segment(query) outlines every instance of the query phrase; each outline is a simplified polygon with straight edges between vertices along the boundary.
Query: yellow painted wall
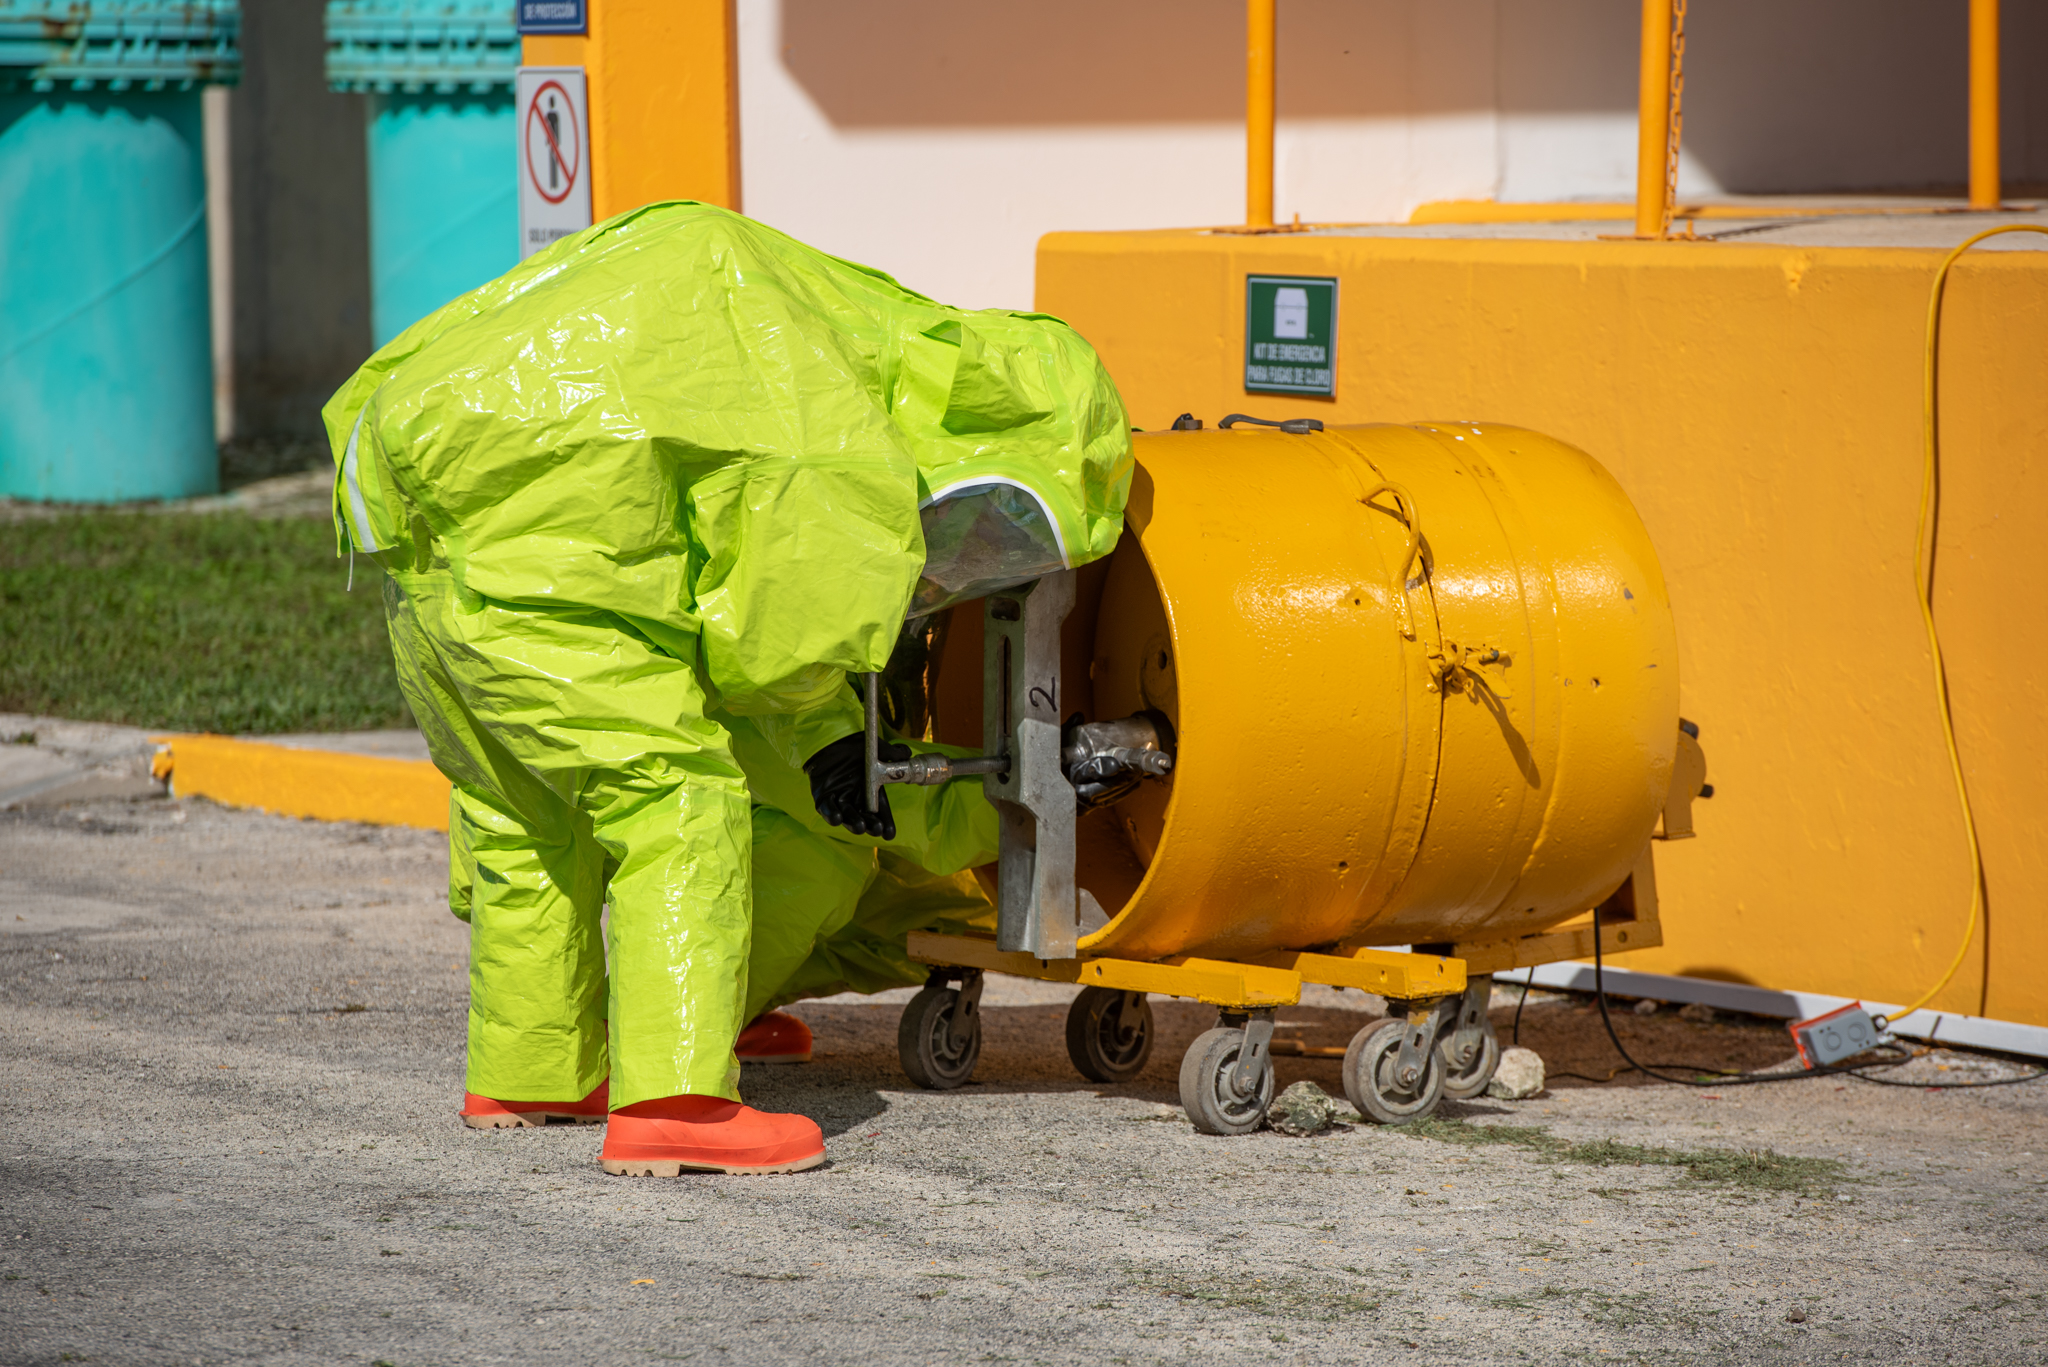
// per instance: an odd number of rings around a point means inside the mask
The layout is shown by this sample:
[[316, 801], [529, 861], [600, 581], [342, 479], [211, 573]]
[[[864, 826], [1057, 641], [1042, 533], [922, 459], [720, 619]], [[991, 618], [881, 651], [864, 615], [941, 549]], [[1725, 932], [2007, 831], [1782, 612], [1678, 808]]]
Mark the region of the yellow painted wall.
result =
[[586, 36], [528, 36], [522, 42], [522, 61], [528, 65], [582, 66], [585, 70], [591, 108], [593, 214], [597, 221], [650, 202], [683, 198], [702, 200], [737, 210], [741, 208], [734, 0], [590, 0]]
[[[1038, 253], [1037, 307], [1070, 320], [1099, 348], [1139, 427], [1159, 428], [1186, 409], [1212, 424], [1228, 411], [1336, 422], [1472, 418], [1525, 425], [1574, 442], [1605, 462], [1632, 496], [1660, 550], [1679, 624], [1683, 711], [1699, 723], [1717, 797], [1695, 807], [1700, 839], [1657, 846], [1666, 947], [1629, 956], [1632, 967], [1905, 1003], [1941, 974], [1961, 935], [1969, 903], [1968, 860], [1944, 752], [1913, 582], [1924, 312], [1938, 252], [1625, 242], [1585, 243], [1146, 232], [1048, 235]], [[1989, 896], [1989, 928], [1936, 1008], [2048, 1025], [2048, 823], [2041, 811], [2048, 740], [2048, 254], [1980, 251], [1957, 266], [1949, 291], [1944, 397], [1945, 475], [1936, 594], [1961, 747], [1982, 834]], [[1241, 388], [1244, 277], [1249, 271], [1339, 276], [1338, 396], [1335, 402], [1246, 395]]]

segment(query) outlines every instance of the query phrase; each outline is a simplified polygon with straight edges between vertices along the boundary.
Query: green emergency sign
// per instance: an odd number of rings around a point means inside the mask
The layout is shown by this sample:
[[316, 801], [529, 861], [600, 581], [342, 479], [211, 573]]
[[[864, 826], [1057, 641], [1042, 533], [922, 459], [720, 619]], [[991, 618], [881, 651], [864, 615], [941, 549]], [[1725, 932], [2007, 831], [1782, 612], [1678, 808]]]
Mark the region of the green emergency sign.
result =
[[1252, 275], [1247, 277], [1244, 390], [1251, 393], [1295, 394], [1334, 397], [1337, 279], [1325, 277]]

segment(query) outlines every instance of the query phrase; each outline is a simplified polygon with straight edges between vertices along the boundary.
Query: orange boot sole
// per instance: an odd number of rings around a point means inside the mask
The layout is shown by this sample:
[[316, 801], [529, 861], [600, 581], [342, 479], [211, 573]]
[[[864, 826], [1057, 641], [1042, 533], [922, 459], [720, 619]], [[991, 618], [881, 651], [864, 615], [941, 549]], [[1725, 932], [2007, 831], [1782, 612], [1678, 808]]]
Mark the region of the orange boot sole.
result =
[[502, 1101], [467, 1092], [460, 1116], [466, 1127], [482, 1129], [543, 1127], [550, 1123], [596, 1124], [605, 1122], [608, 1115], [608, 1079], [580, 1102]]

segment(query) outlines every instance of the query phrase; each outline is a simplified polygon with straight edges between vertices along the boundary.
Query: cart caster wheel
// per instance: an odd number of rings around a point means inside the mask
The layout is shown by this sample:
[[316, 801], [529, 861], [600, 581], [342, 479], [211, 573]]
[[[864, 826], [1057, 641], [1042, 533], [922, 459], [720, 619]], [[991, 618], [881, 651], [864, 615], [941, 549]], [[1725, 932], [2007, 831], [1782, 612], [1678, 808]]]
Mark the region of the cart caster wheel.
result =
[[1470, 1100], [1483, 1095], [1499, 1064], [1501, 1051], [1498, 1039], [1490, 1029], [1484, 1035], [1481, 1047], [1462, 1070], [1456, 1068], [1448, 1056], [1447, 1044], [1439, 1045], [1440, 1065], [1443, 1077], [1443, 1095], [1456, 1100]]
[[899, 1058], [904, 1072], [918, 1087], [934, 1090], [956, 1089], [969, 1081], [977, 1062], [982, 1041], [978, 1009], [979, 990], [973, 991], [965, 1008], [971, 1013], [964, 1039], [956, 1042], [953, 1021], [962, 1004], [963, 991], [934, 981], [915, 995], [906, 1005], [899, 1024]]
[[1258, 1130], [1275, 1095], [1275, 1077], [1270, 1061], [1266, 1061], [1250, 1094], [1239, 1094], [1234, 1085], [1233, 1076], [1245, 1035], [1244, 1029], [1222, 1026], [1207, 1031], [1192, 1043], [1183, 1059], [1180, 1074], [1180, 1096], [1188, 1118], [1198, 1132], [1217, 1135], [1242, 1135]]
[[1139, 1075], [1149, 1058], [1155, 1035], [1151, 1008], [1145, 994], [1101, 987], [1087, 987], [1074, 999], [1066, 1020], [1066, 1041], [1070, 1059], [1081, 1074], [1092, 1081], [1111, 1084], [1127, 1082]]
[[1395, 1017], [1360, 1031], [1351, 1043], [1343, 1063], [1342, 1076], [1345, 1093], [1362, 1115], [1377, 1124], [1404, 1125], [1431, 1115], [1443, 1097], [1444, 1069], [1438, 1050], [1431, 1048], [1424, 1057], [1421, 1076], [1409, 1090], [1398, 1086], [1393, 1074], [1394, 1063], [1410, 1022]]

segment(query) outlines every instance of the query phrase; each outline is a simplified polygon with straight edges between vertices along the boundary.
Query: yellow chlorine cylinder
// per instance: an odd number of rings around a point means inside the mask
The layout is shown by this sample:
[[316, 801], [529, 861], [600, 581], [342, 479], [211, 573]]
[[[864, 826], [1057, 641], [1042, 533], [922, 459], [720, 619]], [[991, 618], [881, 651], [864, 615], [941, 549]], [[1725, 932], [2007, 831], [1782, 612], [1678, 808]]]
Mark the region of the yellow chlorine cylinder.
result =
[[[1149, 960], [1190, 952], [1230, 958], [1312, 946], [1458, 942], [1531, 933], [1577, 916], [1608, 897], [1633, 870], [1655, 827], [1671, 783], [1679, 725], [1675, 632], [1663, 578], [1647, 533], [1619, 485], [1586, 453], [1520, 428], [1459, 423], [1339, 428], [1299, 435], [1264, 429], [1139, 434], [1126, 535], [1111, 559], [1084, 568], [1063, 638], [1062, 708], [1102, 720], [1154, 709], [1170, 719], [1178, 741], [1174, 774], [1079, 822], [1076, 878], [1111, 919], [1081, 941], [1083, 951]], [[980, 608], [954, 613], [934, 686], [935, 734], [971, 746], [980, 738]]]
[[[1107, 566], [1084, 571], [1082, 603], [1068, 625], [1066, 697], [1096, 719], [1156, 708], [1173, 721], [1179, 744], [1174, 776], [1081, 822], [1077, 879], [1111, 915], [1082, 950], [1148, 959], [1195, 952], [1228, 957], [1321, 945], [1447, 942], [1535, 931], [1586, 911], [1622, 884], [1648, 842], [1669, 788], [1679, 720], [1675, 636], [1663, 578], [1643, 524], [1613, 478], [1587, 454], [1534, 432], [1473, 423], [1343, 428], [1296, 436], [1267, 429], [1140, 434], [1126, 538]], [[977, 645], [959, 632], [948, 673], [965, 676]]]

